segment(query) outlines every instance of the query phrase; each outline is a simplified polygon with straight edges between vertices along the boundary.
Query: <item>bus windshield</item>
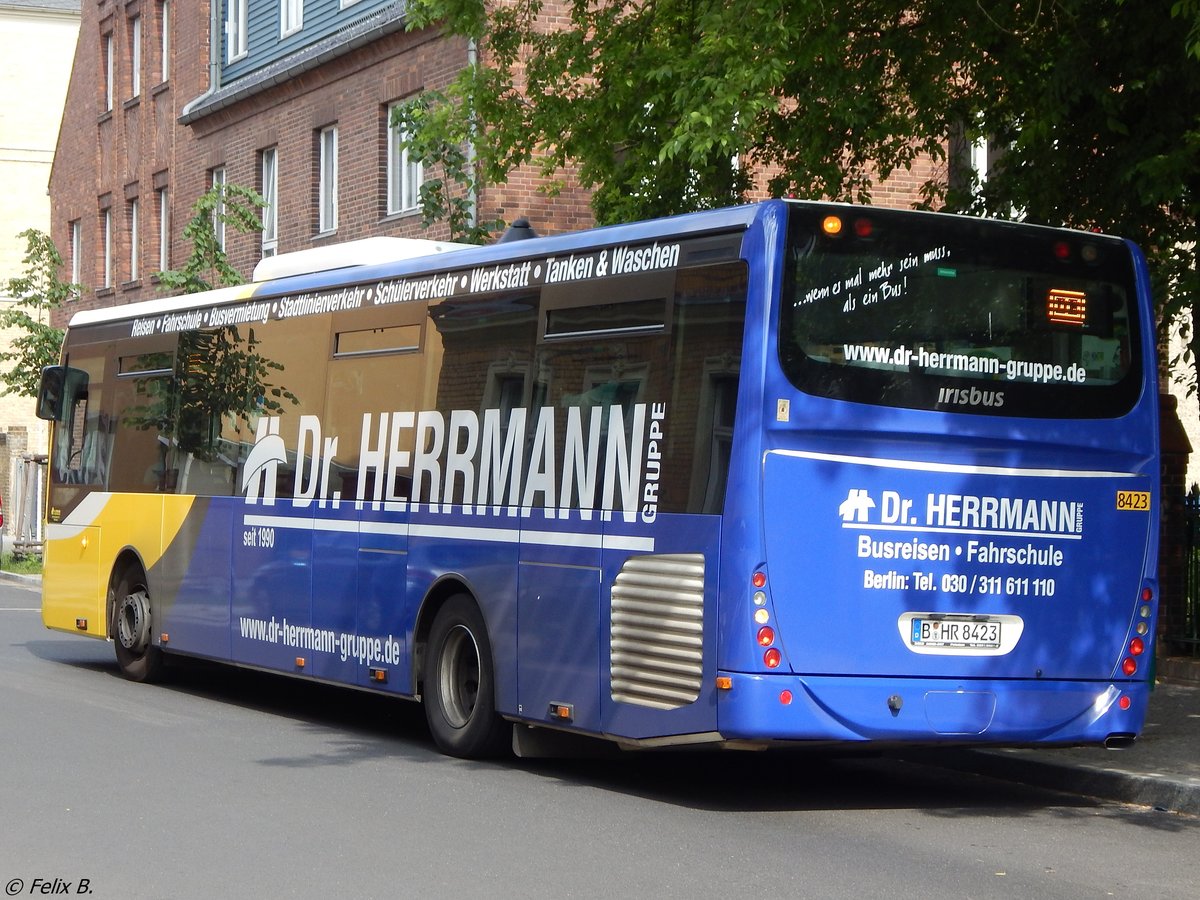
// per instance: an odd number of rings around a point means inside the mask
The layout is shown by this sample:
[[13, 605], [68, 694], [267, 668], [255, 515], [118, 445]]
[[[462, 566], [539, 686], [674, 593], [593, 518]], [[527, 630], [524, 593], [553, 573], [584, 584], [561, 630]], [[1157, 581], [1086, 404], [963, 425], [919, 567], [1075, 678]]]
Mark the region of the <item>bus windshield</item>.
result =
[[1070, 233], [964, 218], [828, 205], [792, 207], [779, 349], [786, 374], [799, 389], [821, 396], [912, 408], [1037, 417], [1114, 417], [1128, 413], [1141, 387], [1132, 260], [1121, 240], [1088, 233]]

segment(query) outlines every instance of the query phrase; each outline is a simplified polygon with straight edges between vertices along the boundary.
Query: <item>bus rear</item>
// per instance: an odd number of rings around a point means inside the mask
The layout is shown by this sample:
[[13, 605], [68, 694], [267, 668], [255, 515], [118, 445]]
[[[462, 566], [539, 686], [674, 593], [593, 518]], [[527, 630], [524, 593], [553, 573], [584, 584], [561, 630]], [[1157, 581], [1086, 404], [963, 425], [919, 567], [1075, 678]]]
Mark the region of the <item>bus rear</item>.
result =
[[[761, 395], [744, 385], [726, 519], [720, 732], [727, 739], [1029, 743], [1129, 742], [1143, 726], [1155, 627], [1159, 455], [1152, 322], [1144, 261], [1128, 242], [1099, 235], [961, 218], [831, 205], [789, 204], [779, 240], [781, 289], [767, 329], [748, 329], [748, 356], [766, 359]], [[730, 541], [729, 522], [761, 522], [758, 533]]]

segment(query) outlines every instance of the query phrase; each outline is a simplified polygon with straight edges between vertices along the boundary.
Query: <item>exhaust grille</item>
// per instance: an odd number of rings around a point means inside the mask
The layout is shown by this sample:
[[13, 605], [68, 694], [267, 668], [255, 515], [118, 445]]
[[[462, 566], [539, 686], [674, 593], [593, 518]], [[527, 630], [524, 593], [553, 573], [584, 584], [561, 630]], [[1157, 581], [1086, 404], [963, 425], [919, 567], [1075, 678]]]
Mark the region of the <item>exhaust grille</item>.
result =
[[673, 709], [692, 703], [699, 697], [703, 670], [703, 628], [704, 558], [702, 554], [640, 555], [626, 560], [611, 589], [611, 650], [610, 661], [611, 697], [615, 701], [662, 709]]

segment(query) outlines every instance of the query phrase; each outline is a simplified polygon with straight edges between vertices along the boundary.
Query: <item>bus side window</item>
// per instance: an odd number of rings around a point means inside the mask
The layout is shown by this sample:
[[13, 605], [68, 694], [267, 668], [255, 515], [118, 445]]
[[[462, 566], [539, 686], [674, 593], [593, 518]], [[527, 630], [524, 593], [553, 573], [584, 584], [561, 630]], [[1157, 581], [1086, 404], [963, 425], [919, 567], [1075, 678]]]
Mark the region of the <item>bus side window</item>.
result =
[[72, 359], [65, 382], [61, 417], [55, 424], [53, 476], [58, 483], [96, 485], [106, 484], [112, 443], [112, 429], [107, 415], [103, 414], [101, 404], [104, 358], [98, 357], [81, 360]]
[[746, 266], [738, 262], [684, 269], [677, 278], [674, 312], [671, 407], [678, 412], [672, 427], [680, 438], [676, 443], [673, 469], [691, 477], [685, 485], [664, 479], [664, 511], [684, 509], [690, 513], [717, 514], [723, 512], [727, 477], [732, 451], [746, 304]]

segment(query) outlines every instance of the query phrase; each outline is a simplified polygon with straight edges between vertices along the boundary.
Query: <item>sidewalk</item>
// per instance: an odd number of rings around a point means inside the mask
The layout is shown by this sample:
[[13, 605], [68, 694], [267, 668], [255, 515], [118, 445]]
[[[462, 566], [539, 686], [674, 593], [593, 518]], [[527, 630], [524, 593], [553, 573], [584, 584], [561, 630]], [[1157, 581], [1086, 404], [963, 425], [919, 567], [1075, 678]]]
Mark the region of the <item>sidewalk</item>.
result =
[[[1144, 733], [1131, 748], [1116, 751], [1097, 747], [1006, 750], [957, 750], [935, 751], [923, 756], [922, 762], [1081, 795], [1149, 806], [1200, 817], [1200, 659], [1169, 659], [1158, 661], [1159, 682], [1152, 693]], [[0, 579], [40, 586], [41, 578], [0, 571]]]
[[1114, 801], [1133, 803], [1191, 815], [1200, 815], [1200, 660], [1171, 660], [1172, 665], [1159, 665], [1160, 680], [1153, 691], [1143, 734], [1131, 748], [1111, 751], [1101, 747], [1004, 750], [956, 750], [936, 753], [926, 761], [1007, 780]]

